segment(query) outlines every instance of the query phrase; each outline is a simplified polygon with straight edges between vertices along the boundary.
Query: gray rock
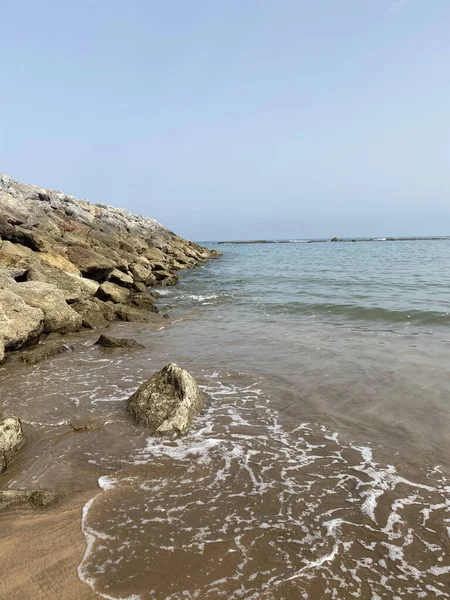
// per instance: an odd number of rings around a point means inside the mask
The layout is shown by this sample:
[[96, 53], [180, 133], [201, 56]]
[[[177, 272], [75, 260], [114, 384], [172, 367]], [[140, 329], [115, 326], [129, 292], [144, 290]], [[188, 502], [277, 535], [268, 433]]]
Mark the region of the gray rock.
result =
[[53, 357], [59, 354], [67, 352], [73, 349], [73, 346], [65, 343], [61, 340], [51, 340], [42, 342], [35, 346], [12, 354], [7, 357], [7, 362], [15, 362], [27, 364], [34, 364]]
[[24, 436], [20, 420], [16, 417], [9, 417], [0, 421], [0, 473], [5, 469], [7, 464], [10, 459], [22, 446], [24, 442]]
[[122, 287], [129, 289], [133, 287], [133, 278], [129, 275], [115, 268], [108, 276], [107, 280]]
[[42, 310], [44, 314], [44, 333], [52, 332], [67, 333], [78, 331], [82, 325], [82, 320], [79, 314], [67, 305], [63, 292], [53, 285], [44, 282], [34, 281], [30, 281], [17, 284], [15, 291], [28, 305]]
[[63, 292], [65, 300], [69, 302], [73, 302], [81, 299], [83, 294], [79, 282], [81, 279], [65, 272], [39, 259], [38, 254], [33, 260], [26, 277], [28, 281], [39, 281], [55, 285], [59, 289]]
[[85, 248], [80, 246], [70, 246], [67, 250], [67, 254], [70, 261], [76, 265], [80, 270], [83, 276], [100, 282], [105, 280], [107, 276], [111, 273], [116, 266], [115, 262], [89, 248]]
[[116, 313], [110, 305], [101, 301], [97, 298], [94, 298], [81, 301], [70, 306], [81, 316], [83, 328], [84, 327], [91, 329], [99, 329], [107, 327], [117, 318]]
[[44, 327], [44, 314], [42, 310], [28, 305], [21, 297], [9, 290], [4, 289], [0, 291], [0, 337], [6, 350], [14, 350], [36, 341], [42, 332]]
[[106, 348], [122, 348], [126, 349], [135, 350], [144, 348], [144, 346], [133, 339], [121, 338], [116, 338], [111, 336], [101, 335], [95, 343], [96, 344]]
[[183, 434], [190, 428], [194, 417], [204, 408], [205, 398], [194, 378], [186, 371], [173, 363], [167, 365], [143, 383], [127, 402], [127, 408], [138, 424], [144, 425], [151, 428], [152, 432], [158, 435], [173, 437]]
[[106, 282], [101, 284], [97, 293], [98, 298], [102, 300], [108, 301], [109, 300], [115, 303], [126, 303], [130, 298], [130, 291], [127, 289], [110, 282]]

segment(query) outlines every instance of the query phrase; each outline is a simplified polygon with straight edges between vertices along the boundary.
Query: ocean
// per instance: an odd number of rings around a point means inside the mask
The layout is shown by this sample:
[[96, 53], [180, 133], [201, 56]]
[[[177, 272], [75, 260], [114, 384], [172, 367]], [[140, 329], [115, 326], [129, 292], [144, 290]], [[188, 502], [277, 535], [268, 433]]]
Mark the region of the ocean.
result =
[[[146, 347], [137, 353], [111, 353], [90, 344], [99, 334], [78, 335], [85, 345], [81, 352], [63, 355], [30, 368], [23, 366], [3, 375], [9, 385], [4, 393], [4, 405], [19, 413], [48, 458], [30, 456], [22, 459], [26, 468], [14, 484], [58, 485], [62, 491], [85, 486], [94, 476], [100, 486], [83, 508], [82, 526], [87, 548], [78, 568], [78, 577], [104, 599], [319, 599], [450, 598], [450, 240], [435, 240], [223, 245], [205, 244], [224, 253], [221, 259], [184, 273], [178, 286], [162, 289], [158, 307], [173, 318], [171, 327], [154, 333], [140, 323], [113, 324], [110, 334], [134, 338]], [[168, 362], [175, 362], [195, 375], [208, 398], [207, 407], [187, 436], [175, 442], [153, 438], [130, 421], [123, 404], [140, 383]], [[69, 437], [66, 427], [73, 416], [103, 420], [100, 428]]]

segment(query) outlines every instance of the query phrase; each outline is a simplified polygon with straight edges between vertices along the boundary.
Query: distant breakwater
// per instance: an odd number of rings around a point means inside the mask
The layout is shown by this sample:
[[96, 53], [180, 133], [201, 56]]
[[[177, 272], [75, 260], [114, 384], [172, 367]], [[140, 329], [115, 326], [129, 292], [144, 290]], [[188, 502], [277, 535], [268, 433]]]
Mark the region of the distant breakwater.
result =
[[368, 238], [348, 238], [314, 239], [302, 239], [280, 240], [248, 240], [226, 241], [218, 241], [217, 244], [225, 245], [244, 244], [282, 244], [305, 243], [321, 243], [340, 242], [345, 243], [368, 242], [399, 241], [436, 241], [449, 240], [450, 236], [431, 236], [429, 237], [390, 237]]

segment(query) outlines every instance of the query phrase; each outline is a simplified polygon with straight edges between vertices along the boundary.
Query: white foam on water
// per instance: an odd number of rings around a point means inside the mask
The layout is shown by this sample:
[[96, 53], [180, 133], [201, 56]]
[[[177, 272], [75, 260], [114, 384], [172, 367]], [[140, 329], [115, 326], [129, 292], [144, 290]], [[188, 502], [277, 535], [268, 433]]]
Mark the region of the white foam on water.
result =
[[[450, 599], [448, 546], [434, 533], [439, 528], [450, 536], [450, 527], [443, 526], [450, 511], [450, 488], [439, 470], [429, 471], [427, 483], [410, 481], [399, 474], [394, 466], [375, 462], [375, 448], [343, 441], [338, 433], [313, 423], [301, 423], [287, 430], [257, 381], [236, 384], [232, 375], [213, 373], [204, 375], [211, 382], [203, 389], [212, 399], [190, 433], [176, 441], [153, 438], [126, 463], [134, 462], [139, 469], [136, 476], [100, 478], [101, 494], [126, 485], [134, 506], [120, 507], [110, 506], [111, 511], [102, 531], [89, 527], [89, 514], [98, 496], [85, 505], [82, 526], [87, 548], [79, 570], [79, 577], [105, 598], [103, 581], [112, 565], [127, 564], [127, 573], [133, 573], [133, 548], [145, 548], [149, 558], [149, 586], [144, 595], [151, 598], [151, 556], [162, 556], [172, 561], [171, 555], [192, 554], [201, 568], [203, 583], [182, 580], [183, 589], [167, 594], [167, 600], [180, 598], [277, 599], [286, 589], [300, 597], [314, 598], [317, 581], [325, 581], [326, 598], [366, 597], [369, 588], [371, 598], [426, 598], [430, 594]], [[425, 553], [427, 563], [419, 569], [412, 558], [411, 548]], [[218, 562], [232, 560], [226, 576], [214, 576]], [[210, 562], [208, 556], [218, 544], [222, 549], [219, 561]], [[109, 558], [96, 561], [96, 550], [107, 548]], [[119, 545], [114, 534], [117, 530], [129, 536]], [[259, 554], [273, 556], [273, 562], [259, 559]], [[146, 478], [145, 464], [153, 475]], [[174, 577], [180, 569], [174, 564]]]

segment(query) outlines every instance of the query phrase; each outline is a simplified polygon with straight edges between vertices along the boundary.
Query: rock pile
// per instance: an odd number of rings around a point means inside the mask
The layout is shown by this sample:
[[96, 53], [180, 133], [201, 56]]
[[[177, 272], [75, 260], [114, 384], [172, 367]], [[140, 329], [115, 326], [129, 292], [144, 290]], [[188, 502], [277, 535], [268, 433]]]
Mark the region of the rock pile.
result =
[[61, 192], [42, 189], [14, 181], [8, 175], [0, 175], [0, 362], [6, 353], [37, 342], [41, 335], [53, 332], [70, 333], [84, 327], [93, 329], [106, 327], [114, 320], [151, 322], [157, 310], [150, 287], [176, 284], [178, 270], [191, 268], [219, 254], [177, 236], [155, 220], [130, 213], [126, 210], [102, 204], [92, 204], [86, 200], [78, 200]]

